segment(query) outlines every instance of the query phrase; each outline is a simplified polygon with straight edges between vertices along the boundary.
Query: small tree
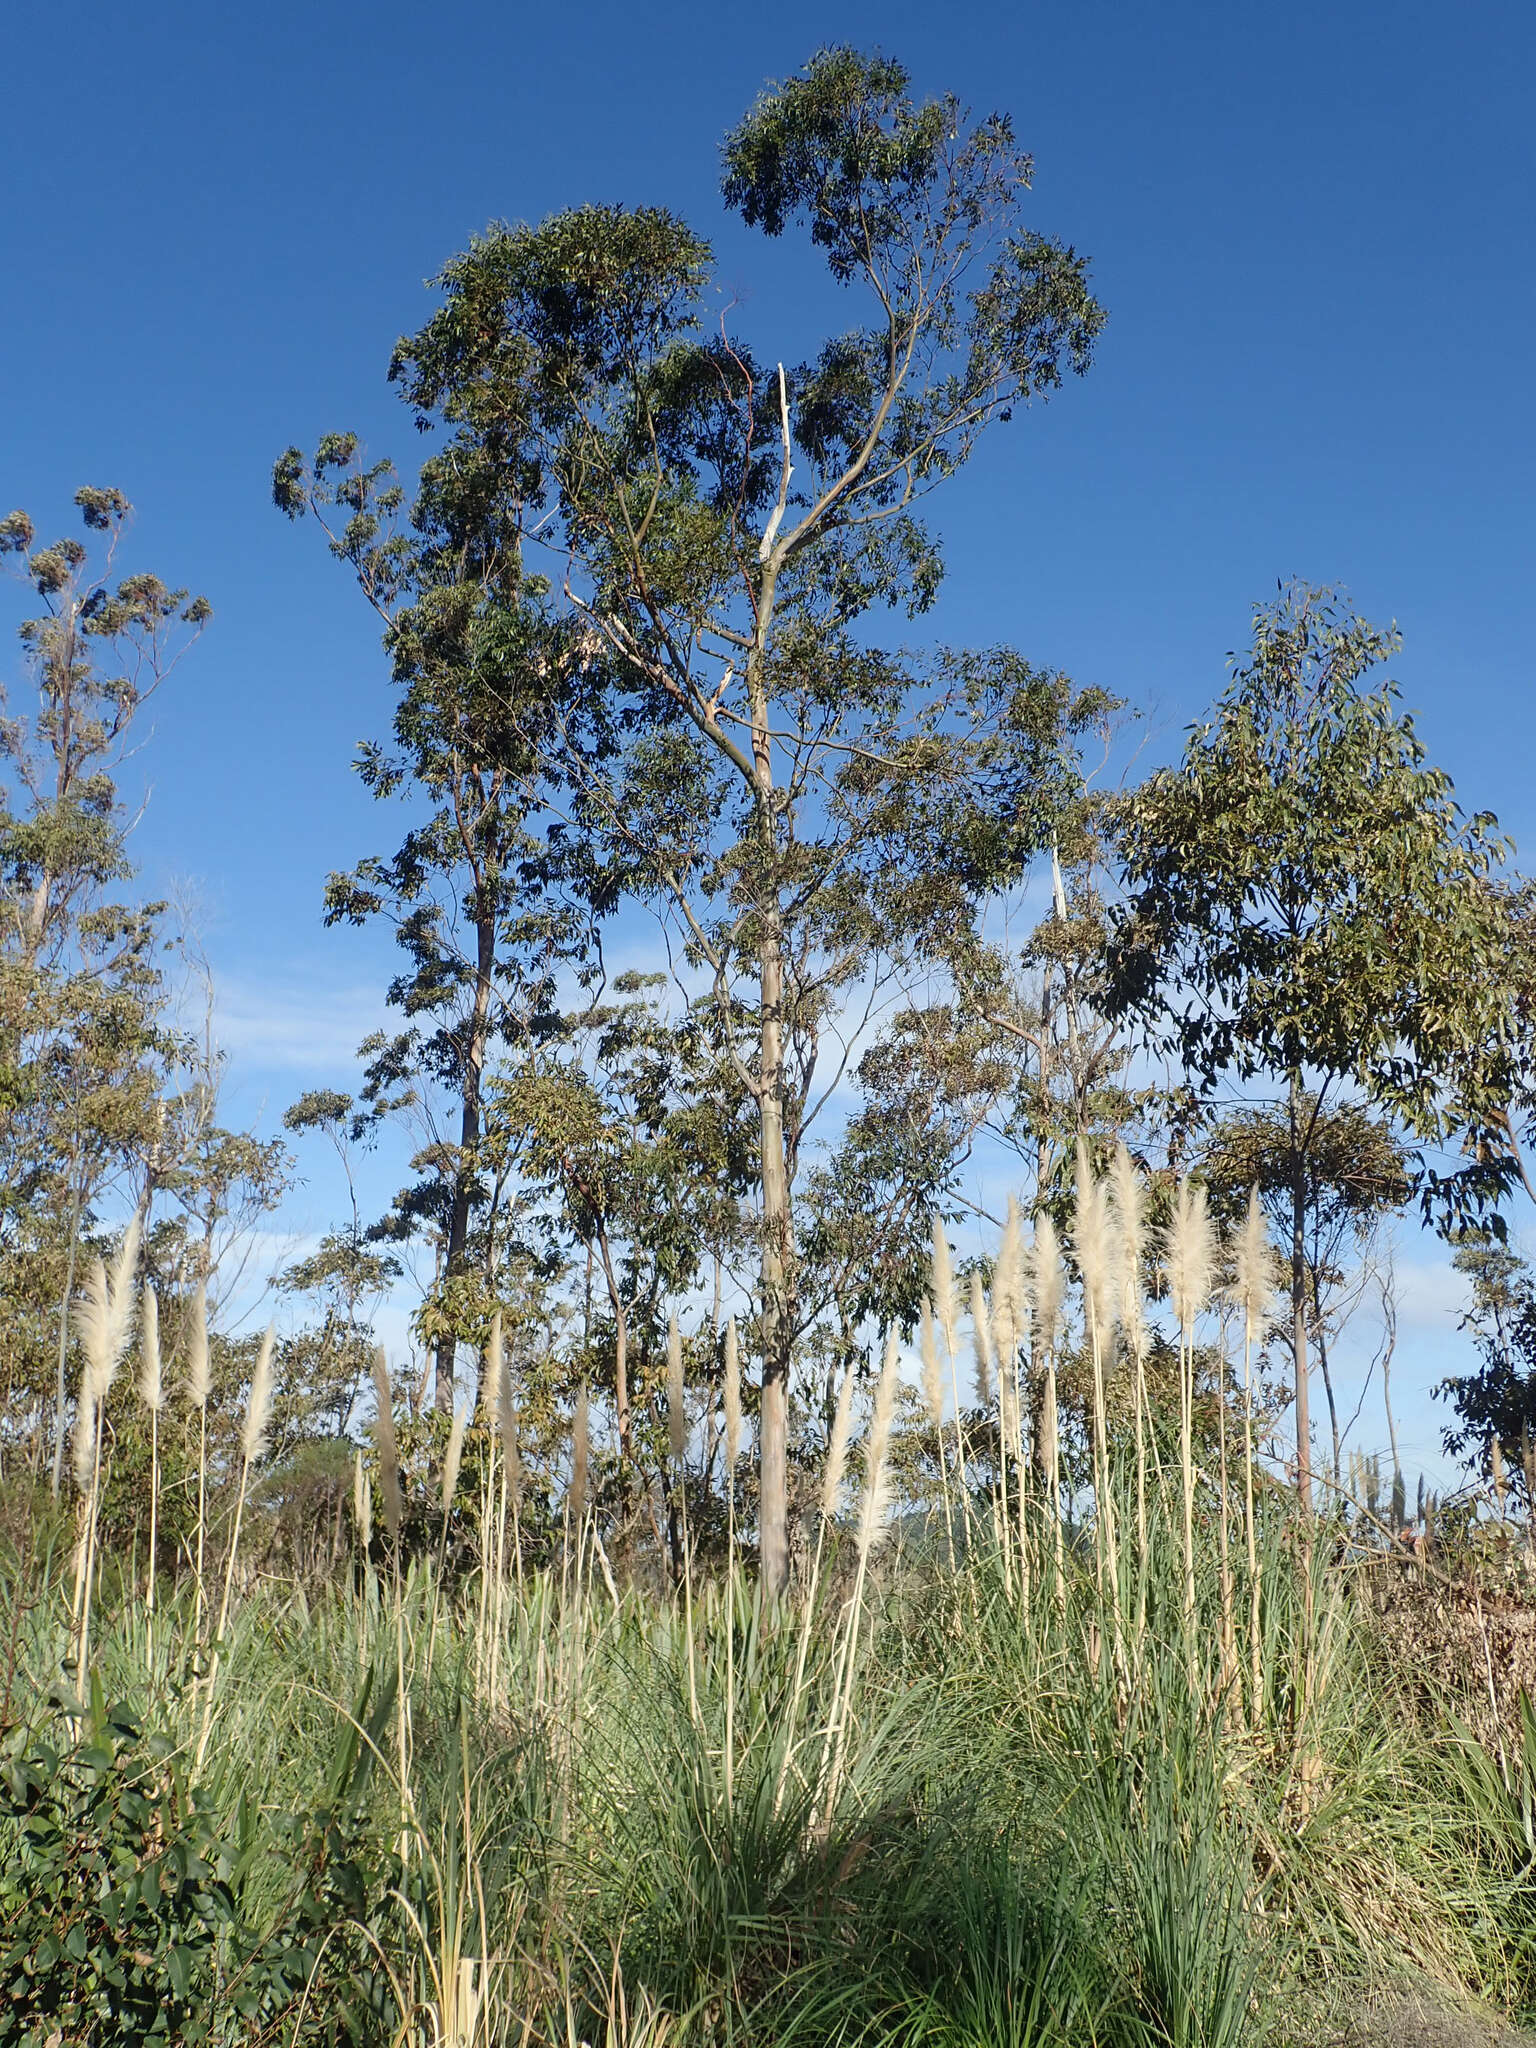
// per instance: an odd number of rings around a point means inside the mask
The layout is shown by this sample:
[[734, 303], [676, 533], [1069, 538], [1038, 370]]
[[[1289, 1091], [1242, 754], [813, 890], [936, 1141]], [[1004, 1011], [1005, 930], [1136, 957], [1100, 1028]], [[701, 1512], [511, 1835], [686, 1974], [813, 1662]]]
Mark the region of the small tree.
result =
[[1446, 1378], [1433, 1389], [1436, 1398], [1450, 1402], [1457, 1419], [1442, 1431], [1445, 1451], [1484, 1477], [1492, 1475], [1492, 1447], [1496, 1442], [1513, 1485], [1525, 1498], [1528, 1512], [1536, 1513], [1536, 1370], [1536, 1279], [1525, 1260], [1488, 1236], [1475, 1232], [1457, 1247], [1453, 1264], [1471, 1282], [1472, 1302], [1460, 1325], [1471, 1334], [1481, 1362], [1475, 1372]]
[[[1369, 1104], [1405, 1138], [1409, 1181], [1442, 1229], [1498, 1202], [1519, 1175], [1508, 1121], [1519, 1078], [1518, 1026], [1506, 968], [1508, 916], [1494, 877], [1506, 851], [1490, 815], [1462, 816], [1445, 773], [1432, 767], [1393, 682], [1366, 683], [1397, 648], [1397, 633], [1368, 626], [1331, 592], [1295, 585], [1255, 613], [1253, 649], [1207, 722], [1193, 728], [1181, 765], [1158, 773], [1124, 802], [1121, 823], [1126, 898], [1112, 946], [1113, 1000], [1181, 1059], [1207, 1099], [1222, 1080], [1279, 1079], [1284, 1095], [1275, 1139], [1289, 1182], [1287, 1208], [1300, 1502], [1312, 1504], [1307, 1342], [1312, 1168], [1340, 1095]], [[1443, 1168], [1437, 1148], [1460, 1146], [1461, 1163]]]
[[[1343, 1442], [1329, 1348], [1356, 1305], [1369, 1278], [1370, 1264], [1347, 1267], [1351, 1251], [1359, 1262], [1383, 1218], [1401, 1210], [1412, 1192], [1405, 1149], [1394, 1128], [1356, 1101], [1320, 1111], [1306, 1094], [1293, 1121], [1290, 1104], [1260, 1106], [1230, 1113], [1210, 1132], [1201, 1163], [1218, 1211], [1236, 1230], [1251, 1188], [1257, 1188], [1264, 1210], [1284, 1237], [1291, 1238], [1298, 1164], [1303, 1188], [1307, 1307], [1305, 1326], [1315, 1344], [1329, 1413], [1334, 1487], [1339, 1488], [1343, 1466]], [[1310, 1135], [1299, 1162], [1292, 1145], [1297, 1127]]]

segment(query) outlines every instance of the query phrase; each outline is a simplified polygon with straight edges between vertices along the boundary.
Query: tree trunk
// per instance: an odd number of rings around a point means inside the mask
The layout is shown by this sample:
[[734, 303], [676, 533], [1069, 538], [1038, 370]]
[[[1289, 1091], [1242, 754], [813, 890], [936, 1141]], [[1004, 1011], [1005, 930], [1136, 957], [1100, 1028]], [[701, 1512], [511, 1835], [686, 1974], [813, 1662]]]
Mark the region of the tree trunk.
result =
[[1291, 1293], [1297, 1447], [1297, 1491], [1301, 1512], [1309, 1517], [1312, 1507], [1306, 1264], [1305, 1253], [1306, 1161], [1299, 1145], [1300, 1078], [1293, 1074], [1290, 1078], [1290, 1109], [1292, 1142]]
[[1314, 1265], [1312, 1276], [1312, 1296], [1314, 1311], [1318, 1325], [1318, 1347], [1319, 1361], [1329, 1413], [1332, 1444], [1332, 1478], [1335, 1505], [1340, 1497], [1342, 1481], [1342, 1445], [1336, 1400], [1327, 1345], [1327, 1335], [1322, 1313], [1319, 1287]]
[[627, 1374], [628, 1322], [627, 1313], [612, 1260], [605, 1226], [600, 1220], [597, 1225], [597, 1242], [603, 1265], [605, 1282], [615, 1322], [615, 1398], [616, 1420], [622, 1463], [627, 1464], [631, 1457], [631, 1418]]
[[[480, 1131], [481, 1086], [488, 1042], [495, 956], [495, 920], [482, 912], [476, 919], [477, 951], [475, 988], [466, 1034], [459, 1155], [454, 1174], [444, 1275], [446, 1285], [463, 1276], [468, 1270], [467, 1249], [471, 1199]], [[440, 1332], [435, 1347], [434, 1405], [439, 1413], [452, 1414], [455, 1397], [455, 1370], [458, 1334], [449, 1327]]]
[[784, 1137], [782, 1082], [782, 962], [777, 921], [765, 934], [759, 950], [761, 1006], [760, 1089], [763, 1350], [760, 1425], [760, 1560], [763, 1583], [770, 1595], [782, 1595], [789, 1582], [787, 1440], [790, 1333], [788, 1275], [792, 1241], [789, 1190]]
[[762, 1217], [761, 1287], [763, 1348], [759, 1429], [760, 1481], [759, 1536], [760, 1571], [764, 1588], [772, 1598], [784, 1594], [789, 1582], [787, 1442], [791, 1333], [789, 1282], [792, 1253], [792, 1224], [784, 1120], [783, 1019], [783, 936], [778, 885], [777, 837], [774, 819], [774, 776], [764, 655], [774, 607], [775, 567], [766, 564], [758, 596], [757, 644], [748, 656], [746, 676], [751, 717], [754, 791], [763, 853], [761, 931], [758, 947], [760, 1014], [758, 1091]]

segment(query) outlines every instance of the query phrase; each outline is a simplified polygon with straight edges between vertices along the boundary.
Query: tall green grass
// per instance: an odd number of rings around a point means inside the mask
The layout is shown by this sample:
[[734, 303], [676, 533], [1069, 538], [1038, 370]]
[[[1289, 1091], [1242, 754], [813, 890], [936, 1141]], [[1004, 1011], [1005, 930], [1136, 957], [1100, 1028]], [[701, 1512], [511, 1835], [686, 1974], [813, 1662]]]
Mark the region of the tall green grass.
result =
[[[105, 1572], [97, 1592], [92, 1666], [102, 1697], [125, 1701], [197, 1770], [198, 1796], [239, 1863], [242, 1911], [276, 1933], [292, 1903], [294, 1826], [335, 1809], [338, 1745], [372, 1754], [358, 1819], [377, 1878], [329, 1939], [375, 1957], [387, 2011], [343, 2035], [297, 1993], [263, 2037], [432, 2043], [679, 2042], [1135, 2043], [1194, 2048], [1294, 2038], [1301, 1989], [1335, 2007], [1403, 1968], [1517, 2005], [1530, 1995], [1529, 1779], [1508, 1775], [1456, 1725], [1414, 1712], [1379, 1665], [1370, 1612], [1316, 1544], [1302, 1557], [1281, 1514], [1259, 1519], [1261, 1722], [1223, 1652], [1222, 1563], [1210, 1528], [1196, 1550], [1195, 1623], [1188, 1625], [1183, 1501], [1175, 1484], [1143, 1547], [1127, 1542], [1115, 1587], [1093, 1564], [1091, 1531], [1068, 1531], [1063, 1600], [1051, 1587], [1052, 1532], [1043, 1525], [1027, 1595], [1015, 1535], [960, 1544], [955, 1567], [929, 1542], [859, 1566], [857, 1534], [831, 1527], [810, 1604], [765, 1605], [739, 1569], [670, 1598], [610, 1586], [575, 1554], [489, 1600], [476, 1577], [444, 1582], [434, 1556], [311, 1591], [252, 1588], [232, 1600], [220, 1640], [199, 1646], [196, 1588], [163, 1586], [152, 1618], [135, 1571]], [[5, 1561], [2, 1615], [15, 1662], [9, 1747], [72, 1711], [46, 1703], [71, 1661], [68, 1560], [45, 1554]], [[1109, 1645], [1140, 1616], [1137, 1656], [1116, 1662]]]

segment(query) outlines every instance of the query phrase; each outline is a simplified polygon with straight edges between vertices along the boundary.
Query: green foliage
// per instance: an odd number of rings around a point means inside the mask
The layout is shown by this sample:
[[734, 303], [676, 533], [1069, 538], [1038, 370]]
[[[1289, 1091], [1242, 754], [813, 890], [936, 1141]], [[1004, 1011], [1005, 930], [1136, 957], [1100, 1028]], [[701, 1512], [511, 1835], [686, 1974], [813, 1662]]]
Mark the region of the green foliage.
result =
[[[147, 1733], [127, 1707], [104, 1705], [99, 1687], [84, 1717], [55, 1716], [53, 1735], [16, 1731], [0, 1775], [0, 1839], [6, 1854], [0, 1885], [0, 2040], [40, 2048], [46, 2043], [231, 2042], [278, 2038], [322, 2048], [356, 2048], [386, 2040], [395, 2005], [389, 1974], [379, 1966], [378, 1937], [388, 1930], [403, 1877], [396, 1857], [377, 1841], [364, 1798], [393, 1699], [387, 1686], [371, 1710], [366, 1686], [354, 1717], [342, 1723], [329, 1767], [305, 1812], [265, 1814], [245, 1796], [223, 1811], [190, 1778], [185, 1754], [167, 1736]], [[269, 1895], [263, 1926], [254, 1913], [262, 1886]]]
[[[1286, 1140], [1291, 1155], [1309, 1150], [1328, 1090], [1345, 1083], [1405, 1133], [1413, 1147], [1413, 1185], [1443, 1226], [1501, 1200], [1517, 1178], [1508, 1118], [1520, 1081], [1519, 1031], [1505, 962], [1511, 930], [1495, 877], [1507, 850], [1489, 814], [1462, 817], [1446, 773], [1429, 765], [1413, 719], [1390, 680], [1368, 688], [1365, 679], [1397, 650], [1397, 636], [1361, 621], [1333, 593], [1295, 586], [1255, 613], [1252, 655], [1219, 701], [1213, 719], [1192, 731], [1181, 767], [1160, 772], [1125, 800], [1120, 827], [1130, 899], [1115, 938], [1116, 1000], [1140, 1014], [1206, 1090], [1222, 1076], [1310, 1078], [1312, 1114]], [[1451, 1143], [1461, 1161], [1446, 1171], [1434, 1153]]]
[[77, 1736], [60, 1747], [41, 1739], [16, 1745], [0, 1775], [0, 1838], [6, 1843], [0, 1895], [0, 2040], [37, 2045], [52, 2039], [109, 2043], [202, 2042], [217, 2038], [211, 2018], [219, 1948], [237, 1914], [227, 1863], [212, 1819], [167, 1742], [146, 1739], [125, 1708], [104, 1709], [98, 1701]]
[[1512, 1486], [1529, 1506], [1536, 1490], [1536, 1311], [1536, 1281], [1525, 1261], [1507, 1247], [1481, 1235], [1471, 1234], [1457, 1247], [1453, 1264], [1472, 1284], [1472, 1303], [1461, 1324], [1471, 1335], [1481, 1362], [1474, 1371], [1446, 1376], [1432, 1391], [1453, 1406], [1457, 1419], [1441, 1433], [1445, 1451], [1485, 1477], [1491, 1476], [1493, 1444], [1497, 1443]]

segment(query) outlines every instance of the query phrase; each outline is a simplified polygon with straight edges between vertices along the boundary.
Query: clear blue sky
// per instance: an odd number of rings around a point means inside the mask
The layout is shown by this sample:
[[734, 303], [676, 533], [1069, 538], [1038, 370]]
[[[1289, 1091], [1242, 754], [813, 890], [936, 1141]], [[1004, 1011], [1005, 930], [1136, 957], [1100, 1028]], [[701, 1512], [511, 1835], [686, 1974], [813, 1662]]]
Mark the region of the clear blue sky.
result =
[[1, 498], [60, 526], [77, 483], [120, 485], [139, 506], [136, 555], [213, 599], [215, 626], [161, 704], [145, 765], [155, 789], [137, 846], [152, 882], [194, 883], [248, 1102], [274, 1111], [306, 1085], [340, 1079], [387, 959], [382, 944], [321, 931], [321, 878], [390, 838], [347, 772], [354, 742], [387, 729], [389, 690], [371, 619], [309, 530], [293, 530], [269, 508], [267, 477], [279, 449], [342, 425], [409, 461], [413, 434], [383, 379], [391, 341], [430, 309], [422, 282], [487, 219], [531, 217], [583, 200], [664, 202], [713, 234], [743, 328], [767, 356], [797, 354], [817, 317], [839, 318], [826, 284], [789, 251], [726, 226], [716, 199], [716, 144], [762, 84], [831, 39], [879, 45], [910, 65], [918, 85], [1009, 110], [1037, 161], [1035, 221], [1087, 251], [1111, 318], [1094, 372], [1045, 410], [1015, 422], [938, 505], [953, 562], [938, 625], [949, 640], [1003, 641], [1149, 707], [1160, 754], [1217, 691], [1252, 602], [1288, 574], [1344, 582], [1367, 615], [1398, 618], [1408, 637], [1399, 675], [1468, 808], [1493, 807], [1522, 841], [1536, 843], [1527, 700], [1536, 633], [1533, 186], [1536, 11], [1515, 1], [1334, 0], [1334, 4], [851, 5], [568, 7], [270, 1], [261, 8], [78, 5], [13, 11], [5, 29], [8, 201], [0, 220]]

